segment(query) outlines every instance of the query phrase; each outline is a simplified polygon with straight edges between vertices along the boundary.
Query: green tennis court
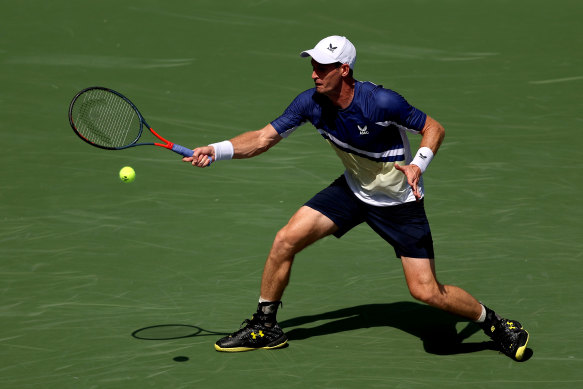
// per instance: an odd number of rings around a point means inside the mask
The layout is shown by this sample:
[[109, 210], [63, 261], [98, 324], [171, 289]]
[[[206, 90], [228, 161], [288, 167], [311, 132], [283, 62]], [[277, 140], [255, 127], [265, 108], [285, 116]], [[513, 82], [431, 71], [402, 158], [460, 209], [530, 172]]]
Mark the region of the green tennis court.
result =
[[[463, 1], [459, 0], [325, 1], [209, 1], [1, 1], [0, 5], [0, 130], [2, 135], [0, 209], [0, 388], [247, 388], [261, 386], [288, 388], [582, 388], [582, 311], [583, 208], [580, 204], [583, 164], [583, 54], [582, 3], [574, 0]], [[299, 92], [312, 87], [310, 62], [297, 54], [331, 33], [348, 36], [358, 49], [355, 77], [392, 88], [445, 125], [446, 140], [425, 175], [427, 212], [432, 226], [439, 280], [463, 287], [499, 313], [520, 321], [530, 333], [529, 358], [520, 364], [493, 350], [485, 335], [472, 324], [420, 304], [409, 295], [400, 264], [390, 247], [363, 225], [341, 239], [327, 238], [299, 254], [278, 318], [291, 340], [283, 350], [231, 354], [217, 353], [212, 346], [219, 337], [235, 330], [256, 308], [262, 267], [275, 233], [301, 204], [343, 172], [339, 159], [311, 125], [304, 126], [269, 152], [251, 160], [218, 162], [208, 169], [194, 169], [168, 150], [145, 147], [116, 152], [94, 149], [75, 136], [67, 121], [67, 107], [75, 92], [94, 84], [113, 88], [130, 97], [153, 127], [170, 140], [192, 147], [219, 141], [261, 127], [279, 115]], [[117, 171], [128, 164], [138, 172], [135, 183], [121, 184]], [[414, 150], [420, 139], [411, 137]]]

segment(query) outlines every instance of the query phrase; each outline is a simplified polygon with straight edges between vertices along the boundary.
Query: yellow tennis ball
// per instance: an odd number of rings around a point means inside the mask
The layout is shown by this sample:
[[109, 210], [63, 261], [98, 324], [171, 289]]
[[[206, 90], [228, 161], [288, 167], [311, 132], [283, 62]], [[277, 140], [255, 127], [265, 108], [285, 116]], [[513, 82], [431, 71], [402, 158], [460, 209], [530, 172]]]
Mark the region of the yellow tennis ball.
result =
[[134, 181], [135, 179], [135, 172], [133, 168], [128, 166], [124, 166], [121, 170], [120, 169], [119, 176], [122, 182], [126, 183], [130, 183]]

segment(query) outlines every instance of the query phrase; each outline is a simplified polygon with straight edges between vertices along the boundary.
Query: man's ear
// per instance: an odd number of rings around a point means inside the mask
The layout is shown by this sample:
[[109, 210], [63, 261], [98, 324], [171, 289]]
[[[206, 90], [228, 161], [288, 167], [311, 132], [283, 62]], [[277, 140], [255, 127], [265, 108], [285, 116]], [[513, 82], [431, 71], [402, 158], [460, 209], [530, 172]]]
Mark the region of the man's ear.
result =
[[343, 77], [347, 77], [349, 75], [350, 71], [350, 66], [347, 64], [342, 64], [341, 67], [341, 76]]

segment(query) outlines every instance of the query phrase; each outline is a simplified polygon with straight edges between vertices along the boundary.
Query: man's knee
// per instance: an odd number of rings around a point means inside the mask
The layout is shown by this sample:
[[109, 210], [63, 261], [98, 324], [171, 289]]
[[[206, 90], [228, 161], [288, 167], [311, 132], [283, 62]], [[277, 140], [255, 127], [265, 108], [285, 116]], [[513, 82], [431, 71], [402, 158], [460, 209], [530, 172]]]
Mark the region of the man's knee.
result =
[[413, 283], [409, 285], [409, 289], [411, 296], [417, 300], [425, 303], [429, 305], [436, 305], [441, 297], [441, 289], [439, 284], [435, 282], [429, 283]]
[[275, 250], [280, 251], [284, 251], [292, 255], [300, 251], [305, 247], [303, 241], [306, 239], [303, 233], [292, 225], [288, 224], [278, 231], [274, 240], [273, 246]]
[[274, 242], [274, 248], [285, 251], [293, 255], [318, 240], [336, 231], [338, 227], [328, 218], [319, 212], [303, 205], [292, 217], [287, 224], [276, 235]]

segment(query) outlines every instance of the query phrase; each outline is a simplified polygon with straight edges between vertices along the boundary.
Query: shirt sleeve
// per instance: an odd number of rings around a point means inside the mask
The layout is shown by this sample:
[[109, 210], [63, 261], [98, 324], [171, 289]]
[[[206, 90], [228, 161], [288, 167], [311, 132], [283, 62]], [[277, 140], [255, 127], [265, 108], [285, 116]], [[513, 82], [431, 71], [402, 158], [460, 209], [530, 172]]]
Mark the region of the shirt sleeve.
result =
[[312, 103], [313, 90], [308, 90], [297, 96], [286, 109], [283, 114], [271, 122], [271, 124], [275, 129], [279, 135], [285, 138], [289, 136], [298, 127], [310, 120], [309, 111], [310, 113], [310, 107]]
[[378, 88], [375, 92], [375, 98], [376, 102], [375, 106], [378, 111], [373, 114], [383, 122], [390, 122], [402, 127], [408, 131], [413, 133], [417, 133], [421, 132], [425, 124], [427, 115], [423, 112], [408, 103], [406, 99], [396, 92], [382, 88]]

